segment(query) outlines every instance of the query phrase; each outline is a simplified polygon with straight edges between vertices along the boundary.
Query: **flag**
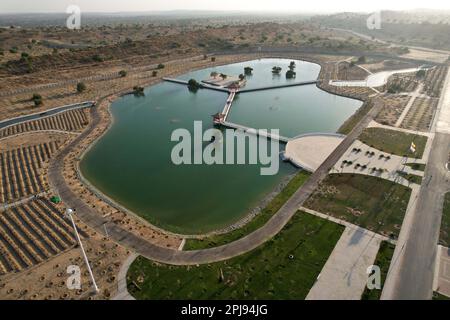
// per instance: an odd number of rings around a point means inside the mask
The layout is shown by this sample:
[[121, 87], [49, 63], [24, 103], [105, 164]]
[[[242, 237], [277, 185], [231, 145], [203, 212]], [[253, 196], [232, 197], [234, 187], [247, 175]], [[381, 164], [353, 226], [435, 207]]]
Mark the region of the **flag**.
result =
[[411, 141], [410, 151], [413, 153], [417, 152], [416, 151], [416, 146], [413, 141], [412, 143]]

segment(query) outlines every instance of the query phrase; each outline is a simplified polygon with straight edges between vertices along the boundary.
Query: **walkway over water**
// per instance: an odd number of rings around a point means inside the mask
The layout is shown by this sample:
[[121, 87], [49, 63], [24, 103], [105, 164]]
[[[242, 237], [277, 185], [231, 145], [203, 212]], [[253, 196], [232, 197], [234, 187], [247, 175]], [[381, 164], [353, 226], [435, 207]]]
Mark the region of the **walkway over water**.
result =
[[286, 137], [278, 135], [273, 134], [270, 132], [266, 130], [260, 130], [233, 123], [231, 122], [224, 121], [219, 124], [222, 125], [222, 126], [238, 130], [242, 130], [246, 133], [253, 134], [282, 142], [286, 143], [291, 139]]
[[238, 93], [242, 93], [259, 91], [275, 89], [291, 87], [309, 85], [316, 84], [320, 81], [316, 80], [310, 80], [312, 81], [307, 81], [291, 83], [280, 85], [268, 86], [256, 88], [242, 89], [239, 90]]
[[[210, 85], [203, 83], [199, 83], [200, 88], [208, 89], [217, 91], [229, 93], [230, 91], [229, 89], [221, 87]], [[164, 81], [173, 83], [178, 84], [185, 85], [187, 86], [188, 85], [188, 81], [179, 79], [169, 78], [163, 78]]]
[[[316, 80], [309, 80], [311, 81], [295, 82], [286, 84], [260, 87], [258, 88], [238, 89], [235, 93], [245, 93], [259, 91], [269, 90], [283, 88], [291, 87], [309, 85], [316, 84], [320, 81]], [[202, 88], [214, 90], [224, 92], [230, 92], [233, 90], [227, 88], [211, 85], [203, 83], [199, 83], [199, 86]], [[177, 79], [171, 78], [163, 78], [164, 81], [184, 85], [188, 85], [188, 81], [184, 80]]]

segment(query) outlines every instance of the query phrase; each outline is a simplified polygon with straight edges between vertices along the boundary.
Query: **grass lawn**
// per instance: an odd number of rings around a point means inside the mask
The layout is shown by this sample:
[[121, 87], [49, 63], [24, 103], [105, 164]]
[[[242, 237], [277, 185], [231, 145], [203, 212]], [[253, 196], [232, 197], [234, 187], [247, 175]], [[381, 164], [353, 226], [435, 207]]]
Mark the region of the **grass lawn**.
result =
[[423, 177], [412, 174], [410, 174], [400, 171], [396, 172], [402, 177], [407, 180], [411, 183], [415, 183], [416, 184], [421, 185], [422, 181], [422, 178]]
[[344, 230], [344, 227], [329, 221], [299, 211], [279, 234], [255, 250], [227, 261], [197, 266], [170, 266], [158, 264], [140, 257], [133, 263], [127, 274], [127, 279], [129, 292], [137, 299], [304, 299], [312, 286]]
[[413, 163], [407, 163], [406, 165], [410, 167], [414, 170], [421, 171], [425, 171], [426, 164], [425, 166], [425, 164]]
[[446, 247], [450, 247], [450, 231], [449, 233], [450, 227], [450, 193], [447, 193], [445, 196], [443, 208], [443, 212], [441, 225], [440, 234], [440, 244]]
[[381, 178], [370, 176], [354, 174], [331, 174], [324, 180], [320, 186], [305, 203], [305, 207], [342, 219], [381, 234], [394, 238], [398, 237], [399, 232], [411, 193], [409, 188]]
[[214, 247], [223, 245], [239, 239], [263, 226], [284, 204], [303, 184], [311, 175], [305, 171], [301, 171], [296, 174], [281, 192], [256, 216], [248, 223], [243, 227], [225, 234], [211, 236], [204, 239], [188, 239], [183, 250], [195, 250]]
[[373, 105], [373, 103], [371, 102], [365, 102], [350, 118], [346, 120], [342, 126], [338, 129], [338, 133], [345, 134], [347, 135], [354, 128], [356, 124], [358, 124], [361, 119], [369, 112]]
[[382, 288], [379, 290], [376, 289], [370, 290], [366, 287], [361, 299], [364, 300], [379, 300], [381, 296], [382, 290], [390, 265], [395, 249], [395, 245], [385, 241], [380, 243], [380, 249], [379, 249], [374, 265], [380, 266], [381, 276], [381, 284]]
[[[368, 145], [381, 151], [400, 156], [406, 155], [412, 158], [422, 158], [425, 147], [427, 141], [427, 137], [419, 135], [412, 134], [381, 128], [367, 128], [362, 133], [358, 139]], [[416, 153], [413, 155], [410, 151], [411, 142], [414, 142], [416, 146]]]
[[433, 295], [432, 300], [450, 300], [450, 297], [445, 296], [437, 292], [434, 292]]

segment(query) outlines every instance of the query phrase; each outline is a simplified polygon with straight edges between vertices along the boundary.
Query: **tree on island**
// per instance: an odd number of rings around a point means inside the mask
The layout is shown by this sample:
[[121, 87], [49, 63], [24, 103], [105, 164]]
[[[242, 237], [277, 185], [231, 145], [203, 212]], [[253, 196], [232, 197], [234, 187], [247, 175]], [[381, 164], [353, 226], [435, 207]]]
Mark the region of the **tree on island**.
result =
[[286, 77], [287, 79], [291, 79], [296, 77], [296, 72], [294, 72], [294, 71], [290, 69], [290, 71], [289, 69], [286, 73]]
[[292, 69], [292, 71], [296, 68], [296, 64], [295, 61], [291, 61], [289, 67], [291, 71]]
[[188, 87], [189, 91], [193, 92], [197, 92], [200, 87], [200, 84], [194, 79], [190, 79], [188, 82]]
[[228, 76], [225, 74], [220, 74], [220, 76], [223, 80], [227, 79]]
[[280, 74], [282, 70], [282, 68], [277, 66], [274, 66], [272, 69], [272, 73], [275, 74]]
[[212, 78], [216, 78], [219, 74], [218, 72], [214, 71], [210, 73], [210, 75]]
[[245, 79], [245, 75], [244, 74], [240, 74], [239, 77], [240, 81], [243, 81]]
[[251, 75], [253, 71], [253, 68], [249, 67], [245, 67], [244, 70], [244, 74], [247, 75]]

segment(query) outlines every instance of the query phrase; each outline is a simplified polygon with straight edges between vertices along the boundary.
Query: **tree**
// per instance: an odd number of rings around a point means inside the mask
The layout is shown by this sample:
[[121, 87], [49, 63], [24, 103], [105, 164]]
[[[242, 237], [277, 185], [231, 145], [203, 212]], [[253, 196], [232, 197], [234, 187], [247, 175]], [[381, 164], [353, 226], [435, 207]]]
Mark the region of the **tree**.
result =
[[161, 63], [159, 65], [158, 63], [157, 69], [164, 69], [165, 67], [165, 65]]
[[426, 70], [420, 69], [422, 70], [418, 70], [416, 73], [416, 77], [418, 78], [422, 78], [425, 77], [426, 72], [424, 71]]
[[286, 77], [287, 79], [291, 79], [296, 77], [296, 72], [294, 72], [294, 71], [290, 69], [290, 71], [289, 69], [286, 73]]
[[78, 93], [81, 93], [86, 90], [86, 86], [83, 82], [79, 82], [78, 84], [77, 82], [77, 86], [76, 88]]
[[220, 74], [220, 76], [223, 80], [227, 79], [228, 76], [225, 74]]
[[103, 59], [100, 55], [96, 54], [92, 57], [93, 61], [98, 62], [103, 62]]
[[189, 91], [193, 92], [197, 92], [200, 87], [200, 84], [194, 79], [190, 79], [188, 82], [188, 87]]
[[215, 62], [216, 61], [216, 57], [211, 57], [211, 62]]
[[120, 72], [119, 70], [119, 76], [122, 77], [126, 77], [127, 73], [125, 70], [121, 70]]
[[154, 70], [152, 73], [153, 78], [154, 77], [157, 77], [158, 73], [158, 71]]
[[217, 77], [219, 75], [218, 72], [214, 71], [210, 73], [210, 76], [213, 78]]
[[245, 67], [244, 70], [244, 74], [247, 75], [251, 75], [253, 71], [253, 68], [249, 67]]
[[146, 95], [144, 93], [144, 88], [139, 86], [134, 86], [133, 88], [133, 92], [135, 96], [142, 96]]
[[360, 56], [362, 57], [359, 57], [357, 61], [359, 64], [363, 64], [366, 63], [366, 57], [364, 56]]
[[282, 68], [277, 66], [274, 66], [272, 69], [272, 73], [276, 74], [280, 74], [282, 70]]
[[240, 74], [239, 77], [240, 81], [243, 81], [245, 79], [245, 75], [244, 74]]
[[43, 101], [42, 96], [40, 94], [34, 93], [31, 99], [34, 103], [35, 106], [37, 107], [41, 105], [42, 105]]

